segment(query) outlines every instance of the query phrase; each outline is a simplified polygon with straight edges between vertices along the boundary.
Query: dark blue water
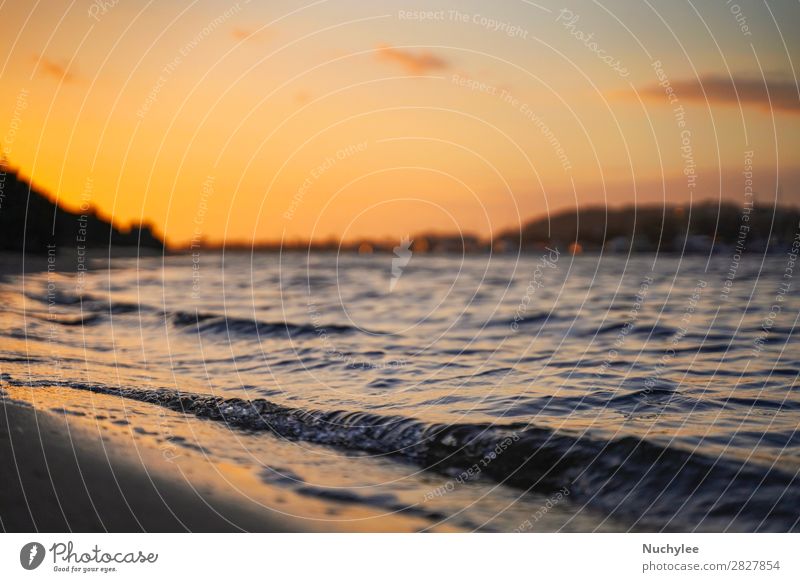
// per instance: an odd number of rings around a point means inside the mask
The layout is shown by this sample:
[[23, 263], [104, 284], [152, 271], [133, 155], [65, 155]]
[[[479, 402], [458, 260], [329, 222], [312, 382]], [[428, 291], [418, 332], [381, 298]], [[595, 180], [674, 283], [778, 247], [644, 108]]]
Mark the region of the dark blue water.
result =
[[7, 396], [113, 430], [124, 425], [138, 446], [164, 451], [177, 447], [200, 480], [204, 471], [241, 472], [240, 486], [267, 504], [284, 496], [281, 511], [339, 529], [436, 529], [521, 531], [606, 529], [778, 531], [797, 530], [800, 516], [800, 392], [796, 324], [800, 313], [790, 256], [750, 257], [572, 256], [560, 249], [541, 249], [523, 257], [367, 256], [324, 254], [210, 254], [126, 260], [89, 272], [38, 272], [7, 279], [2, 286], [2, 373]]

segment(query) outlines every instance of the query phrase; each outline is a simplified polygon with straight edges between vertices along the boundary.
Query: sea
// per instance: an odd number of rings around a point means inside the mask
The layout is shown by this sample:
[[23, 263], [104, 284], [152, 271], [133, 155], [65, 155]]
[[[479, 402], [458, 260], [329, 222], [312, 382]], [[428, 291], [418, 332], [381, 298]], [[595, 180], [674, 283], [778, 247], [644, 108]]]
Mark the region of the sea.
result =
[[45, 268], [7, 275], [0, 283], [0, 388], [4, 398], [68, 418], [69, 422], [135, 449], [138, 460], [178, 464], [193, 485], [221, 474], [232, 496], [325, 531], [797, 531], [800, 520], [800, 364], [796, 254], [631, 255], [571, 254], [565, 248], [545, 247], [518, 254], [457, 255], [312, 252], [204, 252], [112, 259], [95, 258], [79, 270], [60, 268], [57, 257]]

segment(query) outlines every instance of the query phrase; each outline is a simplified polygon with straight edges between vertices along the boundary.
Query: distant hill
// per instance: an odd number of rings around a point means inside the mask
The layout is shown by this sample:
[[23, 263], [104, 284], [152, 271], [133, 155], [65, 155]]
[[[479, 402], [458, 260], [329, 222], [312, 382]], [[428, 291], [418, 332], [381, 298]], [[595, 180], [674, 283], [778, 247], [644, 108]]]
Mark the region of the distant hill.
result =
[[146, 226], [123, 231], [97, 215], [92, 209], [82, 213], [72, 213], [55, 204], [43, 193], [37, 190], [12, 170], [2, 167], [0, 171], [0, 251], [24, 251], [28, 253], [44, 253], [53, 247], [59, 252], [71, 249], [94, 249], [114, 247], [133, 247], [164, 250], [164, 243]]
[[[691, 205], [633, 205], [617, 208], [593, 207], [565, 210], [527, 222], [519, 229], [503, 231], [491, 241], [469, 233], [418, 232], [411, 236], [410, 249], [413, 253], [456, 254], [471, 254], [540, 249], [547, 246], [578, 253], [601, 251], [611, 253], [664, 252], [685, 253], [770, 252], [779, 253], [789, 251], [800, 230], [800, 210], [790, 207], [755, 206], [747, 210], [729, 203], [720, 204], [706, 201]], [[382, 253], [392, 254], [400, 239], [365, 239], [351, 241], [299, 242], [291, 244], [237, 242], [203, 248], [250, 252], [257, 251], [346, 252], [362, 254]]]
[[508, 231], [495, 238], [494, 246], [511, 250], [517, 248], [533, 248], [548, 244], [554, 244], [564, 248], [574, 245], [577, 250], [606, 250], [614, 252], [640, 251], [690, 251], [703, 252], [713, 249], [720, 250], [739, 245], [751, 251], [771, 249], [776, 251], [791, 245], [800, 225], [800, 210], [786, 207], [756, 206], [749, 211], [733, 205], [704, 202], [689, 206], [628, 206], [619, 208], [593, 207], [564, 211], [526, 223], [519, 231]]

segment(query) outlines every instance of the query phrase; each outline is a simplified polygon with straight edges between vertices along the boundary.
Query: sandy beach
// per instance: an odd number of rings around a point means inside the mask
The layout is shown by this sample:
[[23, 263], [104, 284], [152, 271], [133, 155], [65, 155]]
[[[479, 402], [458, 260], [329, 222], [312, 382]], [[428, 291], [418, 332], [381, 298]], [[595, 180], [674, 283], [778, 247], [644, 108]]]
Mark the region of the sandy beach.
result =
[[79, 427], [71, 426], [66, 416], [40, 412], [21, 404], [2, 400], [0, 418], [0, 471], [5, 477], [0, 483], [0, 524], [6, 532], [100, 532], [104, 531], [123, 532], [230, 532], [239, 531], [276, 532], [299, 531], [302, 525], [253, 504], [244, 505], [221, 493], [194, 489], [177, 464], [147, 462], [147, 466], [137, 463], [133, 458]]

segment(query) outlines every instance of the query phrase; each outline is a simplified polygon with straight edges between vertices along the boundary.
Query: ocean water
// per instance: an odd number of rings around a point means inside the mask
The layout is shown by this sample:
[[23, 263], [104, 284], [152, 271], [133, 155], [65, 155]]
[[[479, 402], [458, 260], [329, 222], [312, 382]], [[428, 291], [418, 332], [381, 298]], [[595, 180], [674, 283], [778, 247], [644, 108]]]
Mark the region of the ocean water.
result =
[[122, 259], [81, 272], [50, 270], [7, 276], [0, 286], [0, 366], [4, 396], [61, 415], [136, 448], [139, 457], [155, 456], [186, 468], [187, 478], [200, 482], [211, 472], [224, 476], [233, 494], [304, 521], [311, 528], [341, 530], [574, 531], [617, 530], [797, 531], [800, 517], [800, 356], [795, 328], [800, 312], [791, 256], [573, 256], [560, 249], [543, 249], [521, 256], [415, 256], [278, 253], [232, 253]]

